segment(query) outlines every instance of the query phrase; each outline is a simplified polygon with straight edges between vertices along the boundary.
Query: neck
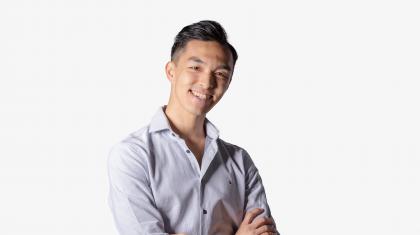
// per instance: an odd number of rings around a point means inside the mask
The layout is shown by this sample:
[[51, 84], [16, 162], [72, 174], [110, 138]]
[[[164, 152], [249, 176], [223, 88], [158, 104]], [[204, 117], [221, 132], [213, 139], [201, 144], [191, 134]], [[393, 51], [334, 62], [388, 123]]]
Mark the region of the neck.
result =
[[169, 102], [164, 111], [168, 119], [172, 129], [182, 138], [185, 140], [197, 140], [205, 137], [204, 123], [205, 119], [205, 115], [199, 116], [193, 114], [188, 112], [181, 107], [176, 107], [180, 105], [177, 105]]

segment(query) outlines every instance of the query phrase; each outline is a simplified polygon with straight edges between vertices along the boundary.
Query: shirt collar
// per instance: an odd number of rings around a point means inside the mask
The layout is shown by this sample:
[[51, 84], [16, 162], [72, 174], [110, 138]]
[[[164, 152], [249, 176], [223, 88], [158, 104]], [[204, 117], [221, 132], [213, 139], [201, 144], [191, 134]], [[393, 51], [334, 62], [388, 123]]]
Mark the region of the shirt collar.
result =
[[[168, 119], [165, 113], [163, 112], [166, 105], [158, 108], [151, 121], [149, 128], [149, 133], [156, 132], [163, 130], [168, 130], [172, 131], [171, 127], [170, 127]], [[217, 139], [219, 136], [219, 131], [216, 126], [212, 123], [206, 118], [205, 117], [205, 122], [206, 132], [207, 136], [213, 139]]]

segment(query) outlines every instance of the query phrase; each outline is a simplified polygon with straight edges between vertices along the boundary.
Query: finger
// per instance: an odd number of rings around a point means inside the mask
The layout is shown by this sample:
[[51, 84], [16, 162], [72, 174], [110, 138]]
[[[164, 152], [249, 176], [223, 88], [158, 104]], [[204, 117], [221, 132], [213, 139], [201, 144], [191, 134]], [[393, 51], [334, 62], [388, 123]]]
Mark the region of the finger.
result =
[[263, 234], [267, 233], [268, 234], [272, 233], [275, 234], [276, 232], [276, 228], [274, 226], [270, 225], [264, 225], [262, 226], [257, 229], [256, 230], [256, 234]]
[[252, 222], [252, 227], [254, 228], [258, 228], [264, 225], [273, 225], [275, 226], [273, 219], [265, 217], [261, 217], [256, 219]]
[[252, 210], [247, 212], [243, 221], [244, 222], [247, 224], [249, 224], [253, 221], [255, 217], [262, 213], [265, 210], [261, 208], [255, 208]]

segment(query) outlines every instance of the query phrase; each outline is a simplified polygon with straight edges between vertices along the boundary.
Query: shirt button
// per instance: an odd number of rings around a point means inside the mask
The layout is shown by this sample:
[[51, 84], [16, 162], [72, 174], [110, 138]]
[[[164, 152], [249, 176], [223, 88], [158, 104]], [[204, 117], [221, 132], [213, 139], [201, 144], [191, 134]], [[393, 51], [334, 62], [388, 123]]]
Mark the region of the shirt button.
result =
[[190, 150], [186, 150], [187, 154], [188, 153], [192, 152]]
[[203, 214], [207, 214], [207, 210], [203, 209]]
[[175, 134], [173, 132], [172, 135], [173, 136], [175, 137]]

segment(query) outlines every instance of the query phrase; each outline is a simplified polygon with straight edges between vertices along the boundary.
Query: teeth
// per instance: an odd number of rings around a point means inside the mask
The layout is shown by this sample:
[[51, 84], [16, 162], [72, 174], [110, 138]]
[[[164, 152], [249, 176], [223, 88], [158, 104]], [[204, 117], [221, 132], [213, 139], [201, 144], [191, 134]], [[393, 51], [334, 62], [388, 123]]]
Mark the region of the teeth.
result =
[[191, 91], [193, 95], [197, 97], [197, 98], [204, 99], [208, 99], [212, 96], [209, 95], [207, 96], [203, 94], [193, 91]]

